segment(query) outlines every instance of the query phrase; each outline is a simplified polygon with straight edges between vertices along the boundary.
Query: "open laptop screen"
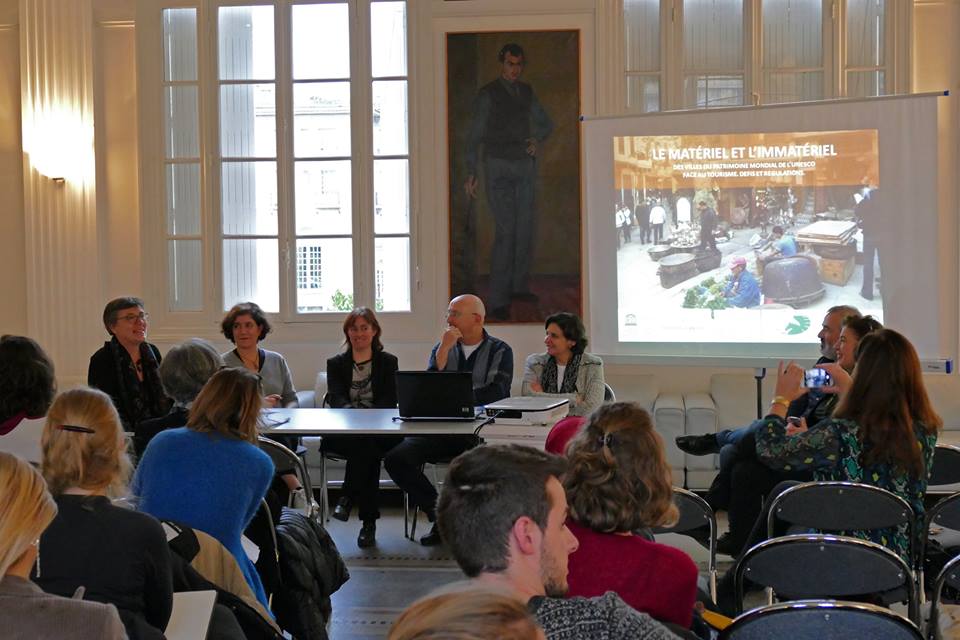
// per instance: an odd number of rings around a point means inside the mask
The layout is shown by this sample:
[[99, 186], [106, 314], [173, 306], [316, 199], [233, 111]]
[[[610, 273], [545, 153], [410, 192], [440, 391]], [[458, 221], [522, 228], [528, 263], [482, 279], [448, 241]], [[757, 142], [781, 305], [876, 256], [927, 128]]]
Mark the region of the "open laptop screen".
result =
[[406, 419], [473, 419], [475, 415], [472, 382], [472, 374], [468, 372], [398, 371], [396, 377], [399, 408], [399, 415]]

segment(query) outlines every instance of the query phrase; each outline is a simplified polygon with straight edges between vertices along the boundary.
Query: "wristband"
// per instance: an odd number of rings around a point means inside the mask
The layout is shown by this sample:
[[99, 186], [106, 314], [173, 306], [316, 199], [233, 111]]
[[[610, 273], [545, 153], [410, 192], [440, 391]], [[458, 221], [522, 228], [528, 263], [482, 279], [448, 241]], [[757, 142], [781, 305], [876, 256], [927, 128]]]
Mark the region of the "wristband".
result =
[[781, 395], [776, 395], [770, 404], [775, 405], [781, 405], [788, 409], [790, 403], [787, 398]]

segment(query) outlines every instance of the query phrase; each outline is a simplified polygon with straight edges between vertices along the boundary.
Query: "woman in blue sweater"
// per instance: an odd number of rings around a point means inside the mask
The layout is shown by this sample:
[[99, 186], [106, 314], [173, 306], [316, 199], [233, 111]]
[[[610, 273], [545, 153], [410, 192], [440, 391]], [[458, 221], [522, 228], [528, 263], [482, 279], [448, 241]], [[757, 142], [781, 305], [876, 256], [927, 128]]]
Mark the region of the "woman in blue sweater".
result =
[[215, 537], [233, 554], [258, 600], [268, 607], [264, 590], [256, 569], [241, 547], [241, 536], [253, 517], [270, 484], [274, 471], [272, 460], [257, 445], [257, 427], [262, 401], [258, 376], [244, 369], [230, 368], [217, 372], [202, 389], [191, 408], [186, 427], [163, 431], [151, 440], [137, 469], [132, 488], [133, 494], [139, 497], [139, 509], [162, 520], [174, 520], [203, 531]]

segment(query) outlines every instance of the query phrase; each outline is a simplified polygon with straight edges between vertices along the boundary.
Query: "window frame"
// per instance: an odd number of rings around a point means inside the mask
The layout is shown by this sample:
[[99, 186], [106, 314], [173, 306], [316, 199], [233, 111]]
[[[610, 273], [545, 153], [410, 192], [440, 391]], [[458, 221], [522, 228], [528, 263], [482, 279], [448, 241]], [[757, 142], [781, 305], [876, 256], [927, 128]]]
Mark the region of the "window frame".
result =
[[[353, 296], [356, 305], [375, 307], [374, 202], [373, 153], [372, 55], [370, 48], [370, 4], [390, 0], [151, 0], [137, 0], [138, 47], [137, 52], [140, 153], [141, 250], [144, 268], [144, 294], [149, 298], [154, 324], [177, 336], [186, 331], [208, 334], [211, 321], [218, 322], [224, 312], [223, 241], [232, 235], [223, 232], [221, 204], [222, 160], [220, 149], [219, 86], [217, 27], [219, 7], [268, 5], [274, 8], [275, 91], [277, 138], [276, 144], [278, 229], [279, 312], [268, 314], [283, 323], [328, 323], [340, 325], [343, 311], [297, 312], [297, 241], [294, 202], [295, 161], [293, 135], [292, 6], [315, 4], [346, 4], [351, 27], [350, 60], [351, 195], [352, 219]], [[171, 310], [168, 253], [168, 241], [176, 236], [167, 233], [165, 172], [166, 164], [161, 97], [166, 85], [163, 63], [163, 9], [191, 8], [197, 11], [197, 69], [200, 170], [201, 309], [194, 311]], [[412, 52], [414, 7], [406, 0], [407, 92], [407, 148], [409, 208], [408, 234], [386, 234], [408, 237], [410, 309], [377, 312], [409, 318], [428, 304], [418, 286], [420, 243], [416, 170], [415, 70]]]

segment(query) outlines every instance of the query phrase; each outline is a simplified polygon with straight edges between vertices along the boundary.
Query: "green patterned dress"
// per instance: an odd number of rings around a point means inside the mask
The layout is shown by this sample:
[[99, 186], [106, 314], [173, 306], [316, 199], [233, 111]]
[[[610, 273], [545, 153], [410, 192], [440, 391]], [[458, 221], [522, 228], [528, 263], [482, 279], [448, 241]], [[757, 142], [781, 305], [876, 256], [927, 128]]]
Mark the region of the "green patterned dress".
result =
[[[784, 470], [812, 470], [816, 481], [845, 481], [863, 483], [887, 490], [905, 499], [913, 508], [919, 524], [923, 522], [923, 499], [926, 489], [936, 443], [936, 433], [928, 434], [922, 424], [914, 424], [914, 430], [918, 445], [922, 450], [925, 472], [916, 480], [887, 463], [865, 465], [861, 462], [864, 446], [859, 437], [860, 426], [853, 420], [828, 418], [811, 427], [806, 432], [788, 437], [784, 419], [770, 414], [764, 420], [764, 426], [756, 432], [756, 446], [758, 458], [770, 468]], [[906, 524], [899, 527], [866, 531], [837, 532], [843, 534], [876, 542], [896, 552], [908, 562], [909, 539]]]

